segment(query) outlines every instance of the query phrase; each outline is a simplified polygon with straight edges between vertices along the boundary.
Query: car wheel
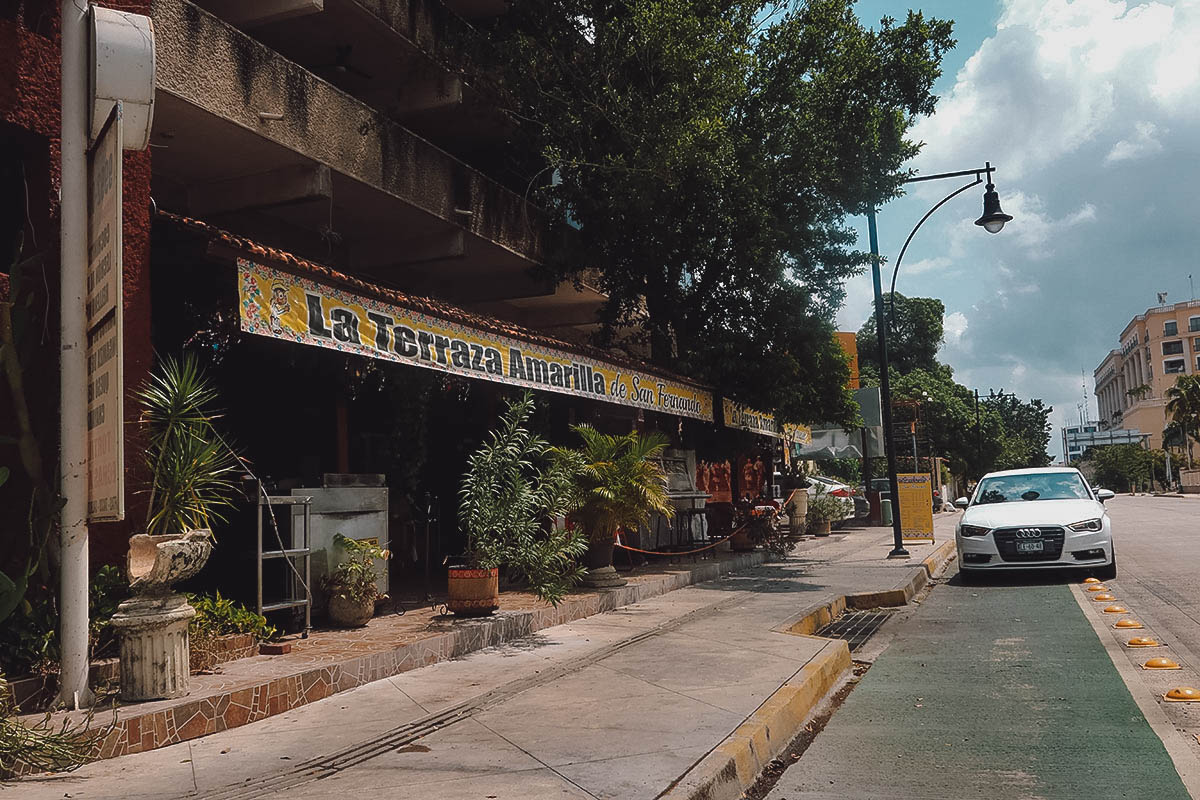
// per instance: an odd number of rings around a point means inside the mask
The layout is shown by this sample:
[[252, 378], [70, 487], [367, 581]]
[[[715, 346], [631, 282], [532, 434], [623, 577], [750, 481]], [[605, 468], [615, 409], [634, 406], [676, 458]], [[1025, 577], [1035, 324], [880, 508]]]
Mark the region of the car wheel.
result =
[[1111, 563], [1103, 567], [1096, 571], [1096, 576], [1103, 581], [1109, 581], [1114, 580], [1117, 576], [1117, 563], [1114, 551]]

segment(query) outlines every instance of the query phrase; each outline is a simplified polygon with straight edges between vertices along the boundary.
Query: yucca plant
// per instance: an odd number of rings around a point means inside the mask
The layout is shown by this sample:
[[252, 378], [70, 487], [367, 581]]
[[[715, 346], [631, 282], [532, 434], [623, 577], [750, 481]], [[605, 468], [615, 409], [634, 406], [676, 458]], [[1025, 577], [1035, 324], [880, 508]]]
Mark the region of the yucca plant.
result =
[[151, 534], [176, 534], [195, 529], [211, 528], [213, 524], [225, 521], [224, 510], [230, 506], [239, 465], [237, 457], [215, 431], [212, 422], [219, 416], [213, 409], [217, 395], [194, 356], [186, 353], [181, 359], [166, 357], [136, 395], [142, 408], [141, 421], [147, 432], [146, 462], [152, 474], [145, 532]]
[[584, 442], [577, 452], [582, 461], [576, 479], [580, 493], [579, 506], [574, 516], [582, 525], [591, 540], [600, 543], [612, 543], [619, 528], [631, 530], [648, 523], [652, 514], [657, 513], [670, 518], [675, 514], [667, 493], [667, 477], [657, 459], [669, 443], [667, 437], [657, 431], [644, 435], [634, 432], [618, 435], [604, 434], [586, 424], [572, 427]]
[[476, 567], [486, 569], [505, 567], [511, 576], [524, 577], [532, 593], [555, 605], [583, 575], [575, 560], [586, 550], [587, 541], [553, 525], [554, 518], [572, 511], [577, 501], [573, 477], [578, 466], [570, 453], [556, 450], [526, 427], [534, 410], [533, 396], [528, 392], [508, 404], [498, 427], [469, 459], [460, 490], [460, 521], [468, 536], [468, 557]]

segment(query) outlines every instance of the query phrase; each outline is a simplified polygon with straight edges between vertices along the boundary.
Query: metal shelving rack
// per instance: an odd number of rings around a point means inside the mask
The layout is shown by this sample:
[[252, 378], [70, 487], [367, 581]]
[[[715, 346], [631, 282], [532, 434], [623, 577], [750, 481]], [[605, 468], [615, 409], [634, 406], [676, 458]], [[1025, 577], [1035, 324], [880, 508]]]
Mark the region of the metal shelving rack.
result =
[[[307, 638], [311, 625], [312, 596], [311, 591], [311, 496], [269, 496], [261, 490], [258, 494], [257, 536], [257, 610], [260, 615], [271, 611], [303, 607], [305, 616], [303, 638]], [[274, 506], [302, 506], [303, 534], [301, 541], [297, 542], [295, 526], [297, 515], [290, 512], [292, 548], [263, 551], [263, 517], [265, 508], [274, 516]], [[291, 588], [286, 598], [263, 604], [263, 570], [264, 560], [285, 559], [291, 560], [294, 571], [288, 584]], [[301, 571], [296, 565], [297, 560], [303, 560], [302, 581], [297, 577]]]

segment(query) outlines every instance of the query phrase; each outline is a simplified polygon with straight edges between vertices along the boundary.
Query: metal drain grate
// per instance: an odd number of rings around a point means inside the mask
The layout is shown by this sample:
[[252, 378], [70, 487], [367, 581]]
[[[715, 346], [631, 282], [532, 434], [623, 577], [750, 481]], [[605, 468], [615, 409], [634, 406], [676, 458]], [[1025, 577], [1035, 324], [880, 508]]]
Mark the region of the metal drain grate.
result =
[[828, 625], [816, 631], [815, 635], [828, 638], [842, 639], [846, 641], [852, 653], [863, 645], [870, 637], [876, 633], [893, 612], [889, 611], [872, 610], [870, 611], [855, 611], [845, 613]]

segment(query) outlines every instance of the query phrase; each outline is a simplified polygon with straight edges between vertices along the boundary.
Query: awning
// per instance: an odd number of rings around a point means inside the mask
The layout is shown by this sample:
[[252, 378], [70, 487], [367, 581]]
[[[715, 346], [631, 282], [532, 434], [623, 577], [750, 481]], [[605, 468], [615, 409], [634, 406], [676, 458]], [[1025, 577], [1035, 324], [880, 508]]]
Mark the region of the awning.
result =
[[778, 423], [773, 413], [759, 411], [726, 398], [722, 398], [723, 422], [725, 426], [782, 439], [788, 444], [806, 446], [811, 442], [812, 430], [807, 426], [791, 423]]
[[236, 259], [241, 330], [251, 334], [435, 370], [488, 381], [558, 393], [713, 422], [714, 399], [711, 390], [698, 383], [645, 364], [597, 349], [564, 342], [501, 320], [487, 318], [431, 299], [410, 295], [373, 284], [221, 230], [200, 221], [161, 212], [161, 216], [181, 226], [210, 235], [241, 254]]

